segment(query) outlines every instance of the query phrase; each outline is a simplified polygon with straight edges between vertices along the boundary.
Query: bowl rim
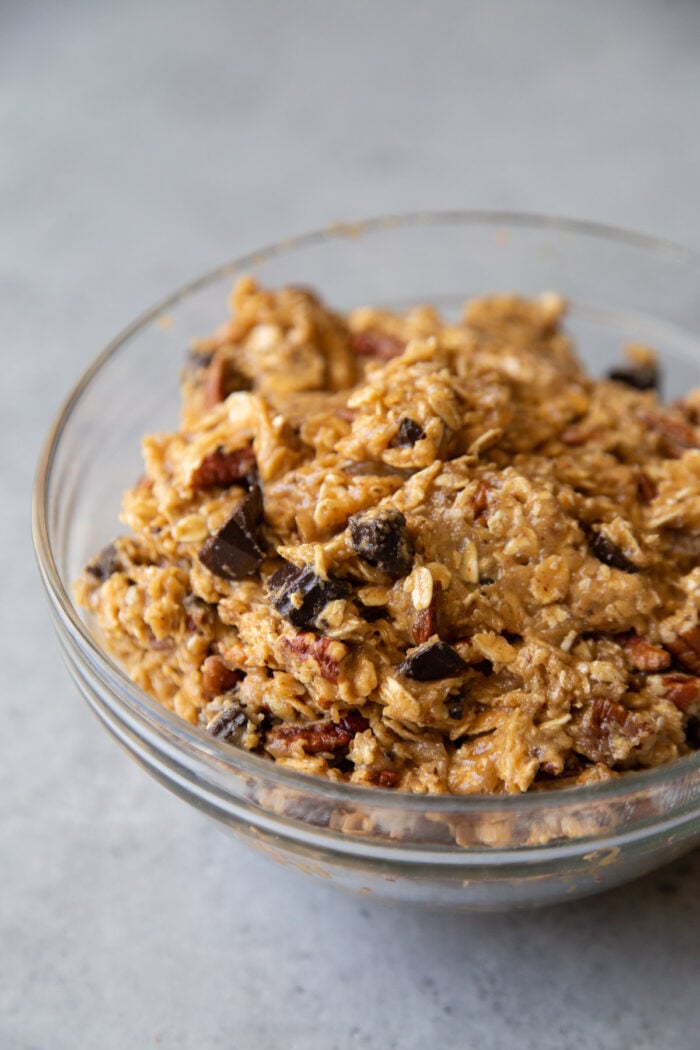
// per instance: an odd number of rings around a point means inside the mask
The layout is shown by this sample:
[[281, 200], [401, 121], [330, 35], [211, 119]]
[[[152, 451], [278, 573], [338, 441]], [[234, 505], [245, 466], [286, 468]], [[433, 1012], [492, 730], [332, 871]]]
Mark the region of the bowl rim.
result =
[[654, 788], [661, 790], [675, 781], [700, 773], [700, 751], [647, 770], [633, 771], [607, 781], [549, 791], [494, 795], [418, 794], [333, 781], [274, 763], [267, 758], [224, 744], [165, 707], [137, 686], [92, 636], [63, 583], [52, 550], [49, 495], [52, 468], [66, 427], [97, 374], [133, 337], [158, 321], [165, 312], [212, 284], [246, 272], [275, 257], [324, 242], [411, 227], [468, 225], [555, 231], [616, 243], [662, 256], [671, 256], [700, 270], [700, 254], [670, 240], [594, 221], [509, 210], [453, 210], [411, 212], [336, 223], [278, 241], [225, 262], [186, 283], [145, 311], [113, 337], [77, 379], [56, 414], [40, 454], [32, 491], [32, 534], [39, 571], [52, 606], [84, 658], [88, 658], [103, 683], [137, 719], [191, 756], [231, 773], [265, 779], [274, 785], [320, 796], [326, 801], [413, 812], [438, 811], [454, 814], [554, 810], [587, 803], [625, 801], [630, 795]]

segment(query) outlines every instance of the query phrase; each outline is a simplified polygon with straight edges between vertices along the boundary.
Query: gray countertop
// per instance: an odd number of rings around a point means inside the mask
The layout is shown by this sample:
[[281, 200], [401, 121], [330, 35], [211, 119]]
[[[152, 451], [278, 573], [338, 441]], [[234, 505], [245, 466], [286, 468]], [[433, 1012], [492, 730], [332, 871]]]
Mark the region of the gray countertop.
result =
[[10, 2], [0, 10], [0, 296], [4, 337], [0, 457], [5, 498], [0, 519], [3, 588], [1, 645], [0, 1046], [4, 1050], [225, 1047], [360, 1050], [398, 1048], [686, 1050], [697, 1043], [698, 855], [606, 896], [537, 913], [453, 917], [351, 899], [269, 865], [151, 781], [116, 748], [73, 692], [52, 637], [31, 554], [28, 505], [31, 474], [48, 424], [70, 384], [108, 338], [154, 299], [213, 264], [280, 237], [337, 220], [425, 207], [504, 207], [588, 217], [655, 232], [700, 248], [699, 206], [700, 7], [689, 0], [591, 3], [310, 3], [142, 2]]

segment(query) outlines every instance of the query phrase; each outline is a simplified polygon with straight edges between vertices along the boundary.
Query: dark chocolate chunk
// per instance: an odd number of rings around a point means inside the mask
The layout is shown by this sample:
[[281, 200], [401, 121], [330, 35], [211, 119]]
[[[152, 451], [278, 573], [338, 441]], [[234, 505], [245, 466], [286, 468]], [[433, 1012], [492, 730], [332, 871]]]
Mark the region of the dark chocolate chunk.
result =
[[611, 567], [627, 573], [635, 573], [639, 571], [638, 567], [632, 563], [618, 546], [602, 533], [591, 530], [588, 539], [591, 551], [599, 561]]
[[186, 362], [186, 368], [192, 371], [207, 368], [211, 361], [214, 353], [214, 350], [200, 350], [191, 348], [187, 353]]
[[405, 659], [398, 667], [398, 672], [408, 678], [423, 682], [431, 681], [458, 675], [468, 667], [454, 648], [443, 642], [432, 643], [428, 642], [415, 648], [407, 653]]
[[358, 599], [354, 599], [357, 607], [359, 615], [368, 623], [373, 623], [383, 618], [387, 618], [387, 611], [385, 606], [368, 606]]
[[640, 391], [658, 390], [660, 382], [659, 368], [653, 364], [641, 364], [613, 369], [608, 374], [609, 379]]
[[346, 581], [335, 578], [324, 580], [315, 574], [310, 566], [298, 567], [290, 563], [286, 563], [268, 579], [268, 589], [273, 605], [278, 612], [296, 627], [301, 629], [310, 626], [329, 602], [346, 597], [351, 593], [351, 587]]
[[445, 702], [448, 717], [453, 720], [459, 720], [463, 717], [465, 697], [460, 693], [450, 693]]
[[406, 519], [400, 511], [392, 507], [355, 514], [349, 520], [351, 544], [358, 556], [371, 565], [396, 577], [407, 575], [412, 566], [414, 549], [406, 529]]
[[86, 567], [86, 571], [101, 582], [105, 581], [121, 568], [117, 550], [114, 544], [110, 544], [102, 550], [98, 556]]
[[245, 735], [249, 720], [240, 706], [236, 703], [232, 703], [224, 708], [206, 727], [207, 731], [212, 735], [231, 744], [240, 745]]
[[233, 514], [217, 533], [209, 538], [199, 552], [199, 559], [213, 574], [229, 580], [236, 580], [252, 574], [258, 569], [264, 557], [264, 551], [260, 546], [256, 537], [257, 528], [262, 518], [262, 498], [259, 486], [254, 486], [241, 501]]
[[408, 447], [412, 446], [418, 441], [424, 439], [426, 435], [424, 429], [416, 422], [410, 418], [406, 417], [401, 419], [395, 441], [396, 445], [400, 447]]
[[686, 741], [689, 747], [695, 750], [700, 750], [700, 719], [696, 716], [690, 716], [686, 725]]

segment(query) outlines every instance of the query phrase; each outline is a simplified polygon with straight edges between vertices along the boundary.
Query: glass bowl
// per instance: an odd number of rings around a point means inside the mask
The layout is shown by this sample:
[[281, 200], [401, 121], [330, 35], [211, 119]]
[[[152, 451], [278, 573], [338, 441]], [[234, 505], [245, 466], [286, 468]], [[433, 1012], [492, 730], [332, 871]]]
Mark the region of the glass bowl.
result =
[[408, 901], [474, 909], [518, 907], [583, 896], [629, 880], [674, 859], [700, 842], [700, 754], [604, 783], [554, 792], [494, 797], [409, 795], [315, 779], [222, 743], [180, 719], [139, 690], [105, 652], [71, 597], [71, 584], [85, 562], [117, 532], [121, 494], [141, 472], [139, 437], [146, 432], [177, 427], [178, 373], [190, 340], [209, 333], [225, 315], [225, 298], [236, 275], [250, 272], [266, 285], [299, 284], [315, 287], [330, 305], [343, 309], [366, 303], [400, 308], [418, 302], [436, 303], [448, 317], [470, 296], [507, 289], [531, 295], [551, 288], [564, 294], [572, 304], [567, 323], [588, 366], [597, 374], [618, 357], [622, 343], [639, 340], [657, 347], [665, 367], [667, 397], [677, 396], [700, 382], [700, 259], [686, 250], [638, 235], [581, 222], [503, 213], [454, 212], [387, 218], [334, 227], [290, 240], [227, 264], [167, 298], [115, 338], [80, 379], [53, 426], [39, 466], [34, 498], [34, 528], [37, 556], [65, 661], [78, 688], [119, 743], [150, 773], [186, 801], [277, 860], [349, 890]]

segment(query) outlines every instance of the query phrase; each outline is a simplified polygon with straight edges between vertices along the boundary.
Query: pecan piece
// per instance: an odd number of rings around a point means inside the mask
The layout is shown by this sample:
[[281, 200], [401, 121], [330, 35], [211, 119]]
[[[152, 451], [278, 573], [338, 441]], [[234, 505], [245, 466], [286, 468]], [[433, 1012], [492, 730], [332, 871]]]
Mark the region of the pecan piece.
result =
[[229, 691], [242, 679], [243, 673], [239, 670], [233, 670], [227, 666], [219, 656], [211, 655], [205, 659], [201, 669], [202, 681], [202, 691], [207, 699], [212, 699]]
[[327, 637], [317, 635], [311, 632], [303, 632], [291, 637], [283, 637], [281, 644], [299, 659], [303, 660], [309, 657], [315, 660], [319, 667], [322, 677], [331, 682], [337, 683], [339, 675], [339, 660], [346, 654], [346, 650], [342, 643], [335, 642]]
[[367, 782], [375, 786], [389, 788], [395, 787], [399, 779], [399, 775], [396, 771], [388, 769], [383, 770], [373, 769], [368, 769], [365, 773], [365, 778]]
[[620, 640], [628, 665], [634, 670], [646, 672], [657, 672], [667, 669], [670, 665], [670, 656], [665, 649], [653, 645], [645, 639], [633, 633]]
[[354, 333], [351, 338], [353, 351], [358, 356], [364, 356], [383, 361], [387, 361], [402, 354], [405, 348], [405, 344], [395, 336], [372, 329], [366, 330]]
[[365, 719], [358, 715], [361, 722], [356, 723], [349, 721], [349, 716], [336, 723], [330, 721], [309, 723], [302, 725], [293, 725], [285, 724], [274, 727], [267, 733], [266, 744], [274, 756], [282, 756], [291, 754], [295, 744], [300, 740], [305, 754], [313, 755], [325, 752], [334, 752], [348, 746], [356, 733], [363, 730], [354, 727], [361, 724], [365, 728], [369, 727]]
[[674, 673], [662, 676], [665, 697], [684, 713], [689, 714], [700, 709], [700, 678], [680, 673]]
[[695, 626], [679, 634], [674, 640], [665, 643], [665, 646], [677, 661], [690, 671], [700, 675], [700, 626]]
[[631, 748], [640, 744], [649, 731], [647, 723], [638, 713], [625, 707], [619, 702], [596, 697], [585, 711], [579, 727], [575, 745], [577, 751], [595, 762], [603, 762], [610, 765], [624, 757]]
[[581, 447], [600, 437], [603, 432], [601, 428], [586, 429], [584, 426], [576, 426], [574, 425], [566, 429], [560, 436], [561, 442], [569, 447]]
[[243, 482], [248, 488], [251, 477], [255, 476], [256, 466], [256, 459], [251, 444], [243, 448], [231, 451], [227, 451], [220, 446], [205, 456], [192, 475], [191, 482], [194, 492], [213, 487], [229, 487], [235, 482]]
[[489, 504], [490, 488], [487, 482], [482, 479], [478, 484], [472, 499], [472, 503], [474, 514], [474, 521], [475, 525], [482, 518], [487, 516], [487, 513]]
[[207, 370], [204, 385], [204, 400], [206, 408], [211, 408], [225, 399], [225, 364], [224, 359], [220, 356], [213, 356]]
[[687, 449], [700, 449], [700, 436], [697, 430], [691, 424], [681, 420], [673, 419], [655, 412], [648, 411], [640, 413], [639, 418], [661, 437], [661, 448], [670, 458], [680, 458]]
[[416, 622], [413, 627], [413, 634], [416, 645], [420, 645], [424, 643], [437, 632], [437, 624], [439, 600], [442, 586], [439, 580], [434, 580], [432, 597], [428, 608], [420, 612]]
[[654, 481], [644, 472], [640, 470], [636, 475], [637, 490], [640, 500], [645, 503], [651, 503], [657, 495], [657, 487]]

